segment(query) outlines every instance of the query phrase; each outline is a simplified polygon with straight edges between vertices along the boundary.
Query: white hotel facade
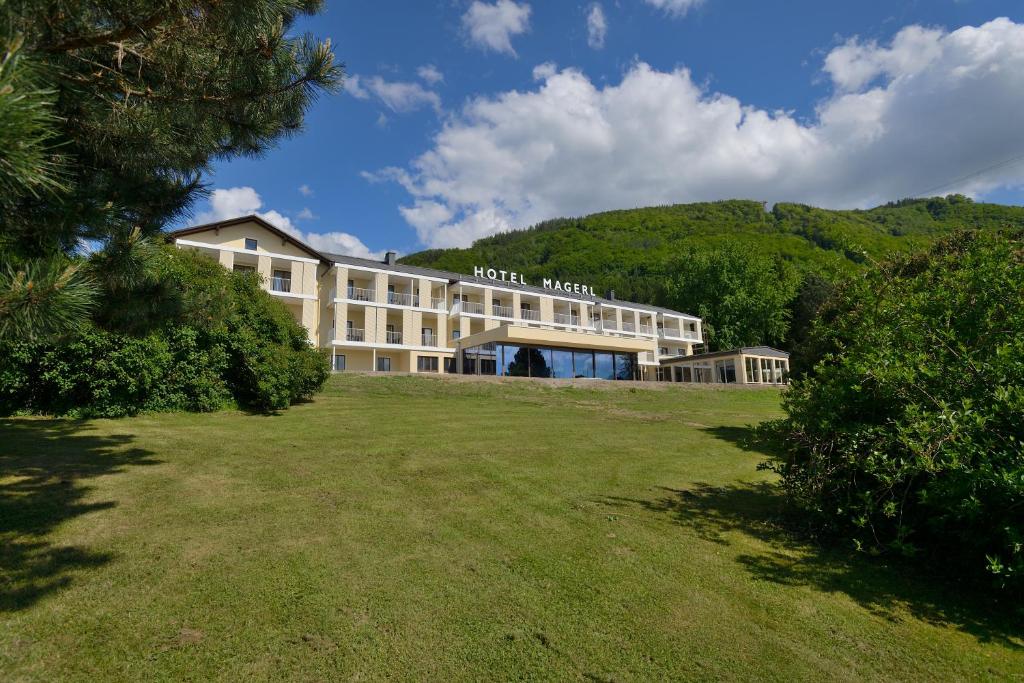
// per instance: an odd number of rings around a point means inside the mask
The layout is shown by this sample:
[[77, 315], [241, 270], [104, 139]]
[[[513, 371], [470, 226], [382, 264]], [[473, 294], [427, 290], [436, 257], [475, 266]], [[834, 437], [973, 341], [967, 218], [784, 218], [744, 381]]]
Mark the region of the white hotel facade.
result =
[[683, 312], [596, 296], [591, 286], [554, 280], [524, 283], [521, 274], [480, 266], [470, 275], [397, 264], [393, 252], [382, 262], [320, 252], [253, 215], [176, 231], [170, 237], [179, 248], [199, 250], [230, 269], [258, 271], [268, 292], [283, 301], [308, 332], [312, 344], [330, 351], [335, 371], [457, 373], [565, 378], [672, 379], [671, 368], [661, 361], [692, 355], [702, 340], [701, 319]]

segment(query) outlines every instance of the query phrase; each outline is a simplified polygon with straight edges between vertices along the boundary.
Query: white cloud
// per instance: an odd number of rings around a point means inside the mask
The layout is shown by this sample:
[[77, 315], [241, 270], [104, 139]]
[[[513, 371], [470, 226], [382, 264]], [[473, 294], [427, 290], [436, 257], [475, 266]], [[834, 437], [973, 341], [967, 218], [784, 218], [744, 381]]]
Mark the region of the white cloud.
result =
[[607, 30], [607, 21], [602, 7], [599, 3], [595, 3], [591, 6], [587, 16], [586, 24], [588, 36], [587, 41], [589, 46], [594, 49], [603, 49]]
[[[200, 224], [231, 219], [249, 215], [257, 215], [282, 230], [318, 250], [378, 260], [383, 259], [384, 251], [373, 252], [355, 236], [342, 232], [316, 233], [302, 231], [294, 225], [290, 218], [275, 210], [260, 211], [263, 205], [261, 198], [253, 187], [243, 186], [224, 189], [215, 189], [210, 196], [208, 209], [196, 216], [196, 221]], [[305, 218], [304, 214], [310, 210], [304, 209], [297, 217]]]
[[645, 0], [646, 3], [664, 11], [668, 14], [679, 17], [684, 16], [691, 9], [703, 3], [704, 0]]
[[528, 30], [531, 7], [526, 3], [518, 3], [511, 0], [497, 0], [493, 5], [479, 0], [474, 0], [462, 18], [462, 22], [472, 41], [482, 48], [509, 55], [517, 56], [511, 42], [511, 36], [522, 34]]
[[361, 99], [368, 99], [372, 94], [389, 109], [397, 113], [406, 113], [417, 110], [425, 106], [430, 106], [436, 113], [441, 113], [441, 100], [438, 94], [425, 88], [421, 84], [413, 82], [387, 81], [378, 75], [367, 79], [362, 79], [358, 76], [349, 76], [349, 83], [355, 78], [359, 85], [359, 95], [350, 89], [350, 93]]
[[318, 217], [308, 207], [304, 207], [297, 215], [297, 219], [304, 220], [314, 220]]
[[[909, 26], [885, 46], [846, 43], [829, 54], [824, 64], [834, 83], [834, 93], [821, 103], [810, 121], [786, 112], [758, 109], [728, 95], [704, 90], [685, 68], [663, 73], [641, 62], [633, 65], [618, 84], [596, 85], [578, 70], [541, 65], [534, 70], [538, 88], [473, 99], [438, 132], [430, 149], [404, 169], [390, 168], [364, 177], [401, 183], [412, 199], [400, 212], [428, 246], [465, 246], [473, 240], [512, 227], [524, 227], [547, 218], [636, 206], [733, 198], [804, 202], [833, 207], [863, 207], [913, 195], [999, 163], [1012, 153], [1006, 142], [1019, 139], [1019, 112], [1024, 111], [1024, 25], [1000, 18], [979, 27], [965, 27], [948, 34]], [[1024, 163], [994, 169], [941, 191], [984, 192], [997, 187], [1024, 183]]]
[[428, 84], [432, 86], [444, 81], [444, 74], [438, 70], [437, 67], [431, 64], [421, 65], [417, 70], [417, 75]]
[[366, 89], [362, 87], [361, 78], [357, 75], [353, 74], [348, 76], [345, 80], [344, 85], [344, 91], [357, 99], [364, 100], [369, 99], [369, 94]]
[[301, 184], [298, 189], [299, 193], [306, 197], [311, 197], [314, 193], [308, 184]]

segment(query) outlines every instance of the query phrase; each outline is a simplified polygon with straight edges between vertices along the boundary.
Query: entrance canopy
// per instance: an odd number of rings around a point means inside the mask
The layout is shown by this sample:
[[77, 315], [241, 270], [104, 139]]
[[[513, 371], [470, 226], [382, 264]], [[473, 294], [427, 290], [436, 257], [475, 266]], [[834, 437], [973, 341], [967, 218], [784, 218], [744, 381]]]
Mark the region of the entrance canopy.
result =
[[470, 348], [490, 343], [506, 344], [526, 346], [539, 346], [573, 348], [628, 353], [640, 353], [650, 351], [652, 347], [651, 340], [616, 337], [604, 335], [513, 325], [506, 325], [464, 337], [459, 340], [459, 348]]

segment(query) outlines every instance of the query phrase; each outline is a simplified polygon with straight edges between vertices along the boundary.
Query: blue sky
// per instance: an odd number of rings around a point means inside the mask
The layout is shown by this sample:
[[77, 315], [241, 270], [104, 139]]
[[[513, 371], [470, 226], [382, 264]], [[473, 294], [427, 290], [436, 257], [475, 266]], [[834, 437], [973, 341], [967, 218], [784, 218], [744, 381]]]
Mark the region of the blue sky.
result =
[[588, 2], [334, 0], [298, 28], [330, 39], [350, 78], [346, 92], [322, 98], [308, 115], [305, 131], [259, 158], [219, 162], [207, 180], [214, 196], [196, 208], [196, 221], [256, 211], [324, 249], [366, 256], [391, 248], [407, 253], [431, 246], [464, 246], [479, 237], [552, 217], [651, 204], [735, 198], [806, 202], [835, 207], [868, 206], [942, 186], [941, 193], [960, 190], [991, 201], [1024, 204], [1024, 142], [1019, 123], [1024, 106], [1024, 4], [1016, 0], [933, 0], [833, 2], [802, 0], [627, 0]]

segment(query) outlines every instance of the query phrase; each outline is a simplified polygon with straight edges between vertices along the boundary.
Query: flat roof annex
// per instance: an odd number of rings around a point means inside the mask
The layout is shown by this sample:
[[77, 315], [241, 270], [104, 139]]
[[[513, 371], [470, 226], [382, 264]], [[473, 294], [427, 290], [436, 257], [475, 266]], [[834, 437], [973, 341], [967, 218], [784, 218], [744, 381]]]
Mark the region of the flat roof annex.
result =
[[790, 358], [790, 353], [767, 346], [755, 346], [753, 347], [743, 347], [727, 350], [695, 354], [686, 356], [676, 356], [662, 359], [662, 364], [707, 360], [734, 356], [739, 355], [744, 355], [779, 358]]

